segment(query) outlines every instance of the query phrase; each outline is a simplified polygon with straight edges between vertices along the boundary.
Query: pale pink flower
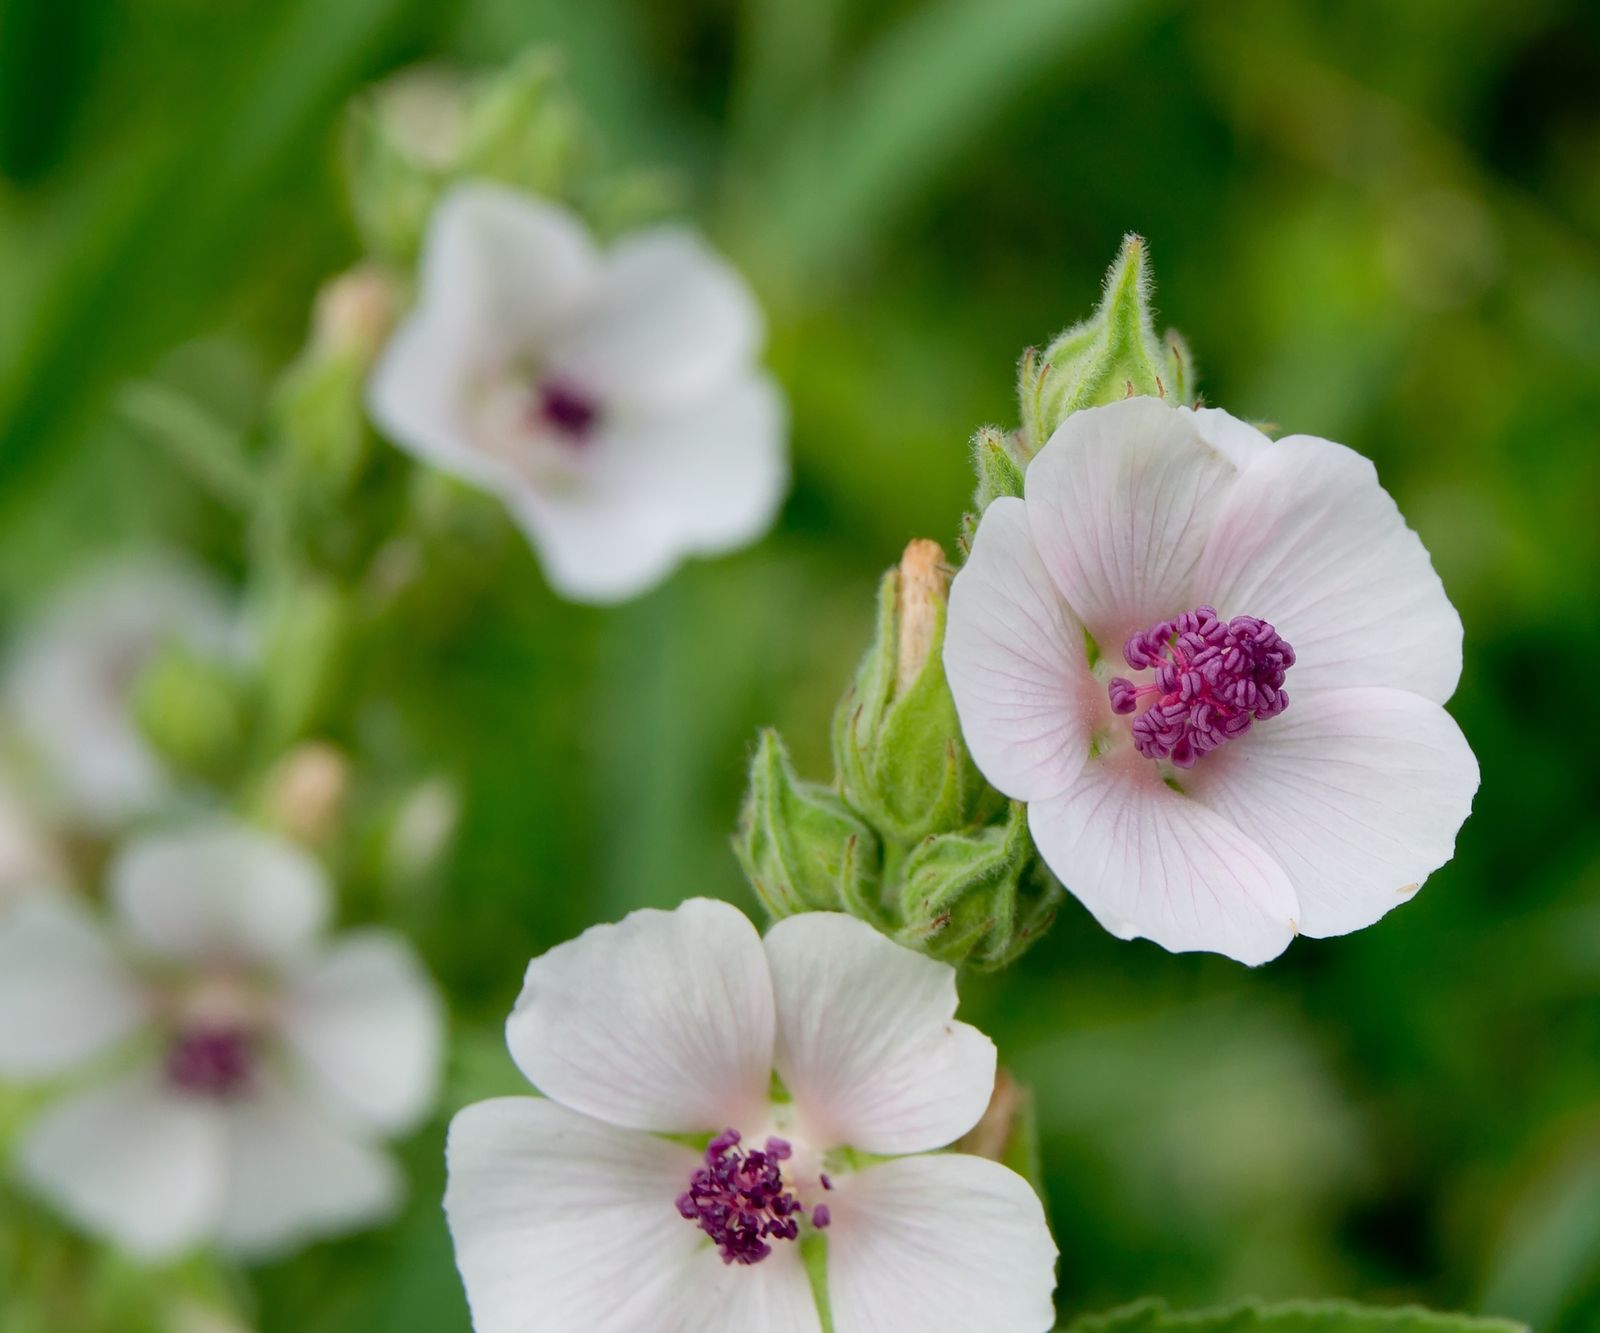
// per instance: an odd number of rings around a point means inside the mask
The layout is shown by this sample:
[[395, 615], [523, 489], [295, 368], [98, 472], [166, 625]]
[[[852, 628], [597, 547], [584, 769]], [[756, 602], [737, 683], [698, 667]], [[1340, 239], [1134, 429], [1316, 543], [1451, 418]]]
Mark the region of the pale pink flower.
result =
[[1424, 550], [1365, 459], [1339, 444], [1301, 435], [1274, 441], [1218, 409], [1191, 411], [1141, 397], [1070, 415], [1027, 468], [1024, 497], [995, 500], [983, 515], [969, 560], [952, 585], [944, 660], [966, 740], [983, 773], [1008, 796], [1028, 803], [1029, 825], [1044, 860], [1108, 930], [1178, 950], [1211, 950], [1254, 964], [1279, 954], [1296, 933], [1331, 937], [1369, 925], [1411, 895], [1449, 857], [1479, 781], [1477, 764], [1460, 730], [1443, 708], [1462, 670], [1462, 626]]
[[401, 1196], [402, 1177], [379, 1141], [413, 1128], [433, 1103], [442, 1035], [437, 995], [408, 945], [390, 932], [365, 929], [320, 946], [330, 903], [321, 870], [300, 850], [256, 831], [221, 823], [136, 839], [117, 855], [108, 874], [115, 919], [108, 931], [65, 895], [35, 895], [0, 918], [0, 1078], [47, 1079], [88, 1065], [88, 1085], [64, 1094], [23, 1131], [17, 1147], [22, 1180], [77, 1222], [142, 1257], [165, 1257], [208, 1242], [248, 1255], [280, 1252], [312, 1237], [371, 1224], [391, 1212]]
[[1022, 1178], [992, 1160], [937, 1152], [976, 1124], [992, 1092], [997, 1056], [990, 1040], [955, 1018], [954, 970], [895, 944], [855, 918], [823, 913], [787, 917], [763, 938], [734, 907], [693, 899], [672, 912], [637, 911], [618, 924], [598, 927], [532, 961], [507, 1033], [516, 1063], [548, 1099], [505, 1098], [467, 1107], [451, 1125], [446, 1208], [477, 1333], [747, 1333], [819, 1333], [822, 1325], [800, 1246], [823, 1243], [834, 1333], [1034, 1333], [1051, 1327], [1054, 1249], [1037, 1196]]

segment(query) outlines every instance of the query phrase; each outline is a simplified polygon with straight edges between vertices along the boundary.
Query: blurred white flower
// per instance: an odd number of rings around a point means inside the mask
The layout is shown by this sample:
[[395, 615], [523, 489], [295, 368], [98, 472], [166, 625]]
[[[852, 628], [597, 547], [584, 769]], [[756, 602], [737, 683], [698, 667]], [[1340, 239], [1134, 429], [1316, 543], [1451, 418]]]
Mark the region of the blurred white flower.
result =
[[139, 729], [133, 710], [134, 686], [154, 653], [172, 639], [203, 653], [223, 656], [237, 650], [237, 623], [220, 590], [196, 569], [170, 558], [141, 554], [90, 570], [49, 602], [32, 623], [24, 626], [9, 661], [3, 694], [11, 720], [39, 766], [45, 792], [71, 816], [95, 827], [106, 827], [156, 806], [170, 792], [167, 773]]
[[434, 1102], [441, 1043], [441, 1013], [435, 991], [407, 943], [387, 931], [360, 930], [318, 947], [330, 903], [321, 869], [294, 846], [240, 826], [216, 823], [134, 840], [115, 857], [108, 875], [118, 931], [108, 935], [74, 902], [53, 896], [29, 899], [0, 920], [0, 1076], [23, 1079], [52, 1077], [127, 1044], [126, 1058], [86, 1089], [66, 1094], [25, 1131], [18, 1145], [22, 1178], [80, 1224], [143, 1257], [165, 1257], [209, 1241], [246, 1256], [282, 1251], [312, 1237], [376, 1222], [396, 1206], [403, 1182], [378, 1141], [413, 1128]]
[[[507, 1029], [512, 1058], [548, 1099], [502, 1098], [465, 1108], [451, 1125], [446, 1209], [477, 1333], [632, 1333], [643, 1328], [668, 1333], [817, 1333], [822, 1327], [800, 1246], [823, 1242], [834, 1333], [1035, 1333], [1053, 1326], [1054, 1247], [1038, 1199], [1023, 1178], [989, 1159], [931, 1151], [955, 1141], [981, 1118], [995, 1082], [995, 1048], [979, 1031], [955, 1020], [954, 969], [896, 945], [856, 918], [815, 912], [781, 920], [765, 938], [732, 906], [693, 899], [672, 912], [637, 911], [618, 924], [596, 927], [534, 960]], [[714, 1136], [702, 1152], [665, 1136]]]
[[1110, 932], [1150, 938], [1170, 950], [1211, 950], [1254, 964], [1279, 954], [1297, 932], [1321, 938], [1372, 924], [1448, 860], [1478, 784], [1477, 761], [1444, 707], [1462, 670], [1462, 626], [1424, 550], [1365, 459], [1339, 444], [1300, 435], [1275, 442], [1220, 410], [1182, 410], [1145, 396], [1070, 415], [1027, 468], [1024, 496], [991, 503], [950, 596], [944, 661], [965, 737], [978, 766], [999, 790], [1028, 804], [1029, 826], [1047, 864]]
[[391, 340], [370, 384], [370, 406], [381, 429], [416, 456], [499, 495], [526, 529], [557, 592], [576, 601], [611, 602], [637, 594], [662, 579], [687, 555], [723, 552], [751, 542], [770, 526], [786, 486], [786, 413], [780, 394], [756, 361], [762, 337], [761, 313], [742, 278], [695, 234], [677, 226], [637, 231], [602, 253], [578, 218], [556, 205], [496, 184], [459, 185], [439, 204], [426, 239], [419, 303]]

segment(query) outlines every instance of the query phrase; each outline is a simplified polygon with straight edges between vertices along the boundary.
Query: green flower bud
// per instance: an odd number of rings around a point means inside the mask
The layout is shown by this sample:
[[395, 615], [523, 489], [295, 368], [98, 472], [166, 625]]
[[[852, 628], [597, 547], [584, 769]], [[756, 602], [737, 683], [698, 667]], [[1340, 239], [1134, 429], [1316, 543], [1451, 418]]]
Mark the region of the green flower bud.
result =
[[985, 970], [1002, 967], [1021, 954], [1050, 924], [1062, 891], [1040, 866], [1027, 829], [1025, 806], [1013, 802], [1006, 823], [971, 832], [950, 832], [927, 839], [910, 854], [902, 869], [899, 908], [901, 941], [951, 963], [967, 963]]
[[876, 638], [836, 712], [833, 731], [834, 757], [843, 796], [881, 832], [903, 843], [914, 843], [930, 835], [982, 823], [999, 805], [999, 797], [980, 776], [965, 747], [941, 659], [950, 572], [937, 543], [920, 539], [909, 544], [899, 566], [885, 575], [880, 587]]
[[461, 175], [501, 180], [539, 195], [570, 197], [583, 174], [594, 166], [594, 135], [579, 103], [565, 89], [559, 56], [547, 49], [534, 49], [478, 84], [467, 101], [461, 153]]
[[1193, 374], [1182, 339], [1171, 333], [1164, 344], [1154, 333], [1146, 242], [1136, 234], [1127, 235], [1106, 279], [1102, 300], [1091, 318], [1064, 331], [1041, 354], [1032, 349], [1025, 354], [1018, 374], [1023, 446], [1030, 458], [1071, 412], [1136, 395], [1158, 396], [1179, 403], [1192, 403]]
[[973, 458], [977, 481], [974, 503], [979, 515], [994, 499], [1004, 496], [1019, 496], [1023, 494], [1025, 458], [1019, 459], [1014, 451], [1014, 442], [994, 426], [986, 426], [979, 429], [972, 442]]
[[133, 710], [144, 734], [158, 752], [179, 772], [202, 776], [215, 776], [238, 754], [246, 732], [246, 710], [240, 683], [230, 665], [203, 655], [175, 640], [159, 648], [140, 673], [133, 690]]
[[286, 745], [318, 726], [338, 685], [346, 655], [351, 613], [348, 597], [330, 580], [303, 576], [278, 589], [267, 609], [262, 667], [264, 713], [268, 736], [275, 745]]
[[809, 910], [847, 911], [872, 922], [881, 919], [877, 904], [879, 845], [874, 832], [828, 787], [798, 780], [779, 735], [770, 729], [762, 732], [751, 768], [750, 784], [734, 843], [735, 852], [755, 892], [774, 919]]
[[298, 485], [335, 500], [346, 494], [358, 478], [370, 452], [372, 439], [363, 396], [368, 373], [394, 323], [400, 303], [396, 280], [375, 266], [362, 266], [335, 277], [322, 287], [316, 300], [311, 341], [279, 383], [274, 406], [278, 427], [288, 444]]

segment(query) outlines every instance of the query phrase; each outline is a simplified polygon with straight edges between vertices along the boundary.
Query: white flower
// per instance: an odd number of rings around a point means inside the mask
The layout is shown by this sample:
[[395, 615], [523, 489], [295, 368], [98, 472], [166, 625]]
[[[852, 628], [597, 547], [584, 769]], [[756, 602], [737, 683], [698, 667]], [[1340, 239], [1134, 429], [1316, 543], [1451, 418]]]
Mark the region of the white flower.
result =
[[152, 655], [171, 639], [198, 650], [224, 656], [235, 649], [236, 623], [223, 596], [200, 572], [171, 558], [142, 554], [90, 570], [48, 603], [34, 623], [25, 627], [11, 658], [5, 683], [6, 702], [11, 719], [40, 766], [47, 793], [80, 820], [100, 828], [150, 810], [169, 794], [169, 781], [162, 764], [141, 733], [133, 711], [133, 688]]
[[751, 542], [770, 525], [786, 485], [785, 412], [779, 392], [755, 362], [762, 335], [760, 312], [743, 280], [692, 232], [676, 227], [636, 231], [602, 253], [579, 220], [559, 206], [496, 184], [459, 185], [438, 205], [426, 241], [419, 303], [394, 336], [376, 368], [370, 391], [371, 412], [386, 433], [418, 457], [501, 496], [527, 531], [556, 590], [575, 601], [611, 602], [635, 595], [660, 580], [687, 555], [723, 552]]
[[[507, 1033], [517, 1065], [549, 1099], [503, 1098], [465, 1108], [451, 1125], [446, 1209], [477, 1333], [746, 1333], [815, 1333], [822, 1328], [800, 1248], [825, 1237], [827, 1284], [835, 1333], [1032, 1333], [1051, 1327], [1054, 1249], [1038, 1199], [1023, 1179], [995, 1162], [962, 1154], [930, 1154], [974, 1126], [991, 1096], [997, 1059], [990, 1040], [956, 1020], [954, 970], [894, 944], [857, 919], [835, 914], [800, 914], [777, 923], [765, 938], [732, 906], [693, 899], [672, 912], [636, 911], [619, 924], [598, 927], [532, 961]], [[672, 1136], [716, 1136], [702, 1153]], [[774, 1096], [774, 1069], [787, 1093]]]
[[1144, 936], [1171, 950], [1213, 950], [1253, 964], [1278, 955], [1294, 935], [1338, 936], [1376, 921], [1448, 859], [1478, 783], [1477, 762], [1444, 707], [1461, 674], [1462, 628], [1425, 551], [1364, 459], [1341, 445], [1300, 435], [1275, 442], [1220, 410], [1187, 411], [1142, 396], [1069, 416], [1028, 467], [1024, 499], [1002, 498], [989, 506], [951, 595], [944, 660], [966, 740], [980, 769], [1005, 794], [1028, 803], [1029, 825], [1044, 860], [1108, 930], [1127, 938]]
[[108, 874], [118, 933], [105, 934], [75, 902], [56, 896], [29, 899], [0, 921], [0, 1076], [18, 1079], [51, 1077], [124, 1046], [125, 1058], [86, 1089], [66, 1094], [25, 1131], [18, 1148], [24, 1181], [85, 1227], [144, 1257], [164, 1257], [208, 1241], [249, 1256], [283, 1250], [307, 1238], [380, 1220], [399, 1200], [401, 1176], [377, 1140], [413, 1128], [434, 1101], [442, 1022], [435, 993], [408, 945], [387, 931], [361, 930], [318, 948], [330, 903], [321, 869], [298, 849], [256, 831], [221, 823], [136, 839], [117, 855]]

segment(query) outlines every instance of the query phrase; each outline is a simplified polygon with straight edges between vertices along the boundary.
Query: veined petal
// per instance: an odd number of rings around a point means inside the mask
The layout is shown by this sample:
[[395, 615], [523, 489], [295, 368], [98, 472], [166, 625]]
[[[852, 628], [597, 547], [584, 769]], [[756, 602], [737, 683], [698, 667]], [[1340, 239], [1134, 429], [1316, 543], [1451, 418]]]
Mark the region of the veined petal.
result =
[[501, 1098], [466, 1107], [452, 1121], [447, 1146], [448, 1181], [444, 1205], [476, 1333], [629, 1333], [642, 1329], [675, 1330], [673, 1311], [682, 1312], [698, 1296], [689, 1280], [699, 1253], [717, 1260], [700, 1231], [678, 1215], [674, 1204], [700, 1160], [691, 1149], [638, 1132], [614, 1128], [550, 1102], [532, 1098]]
[[189, 960], [235, 959], [254, 962], [282, 962], [301, 954], [323, 929], [330, 905], [323, 871], [309, 855], [288, 842], [242, 825], [218, 821], [136, 838], [119, 853], [109, 871], [110, 893], [126, 929], [141, 948], [158, 957]]
[[954, 968], [892, 942], [859, 919], [836, 913], [805, 913], [780, 920], [765, 937], [778, 1014], [777, 1068], [795, 1102], [808, 1141], [827, 1146], [847, 1145], [874, 1153], [918, 1152], [948, 1144], [972, 1127], [983, 1113], [993, 1090], [996, 1058], [994, 1044], [974, 1027], [954, 1020], [957, 1000]]
[[1317, 937], [1343, 934], [1369, 925], [1411, 896], [1424, 879], [1453, 855], [1455, 836], [1468, 814], [1479, 779], [1478, 765], [1459, 727], [1440, 705], [1406, 691], [1381, 689], [1307, 691], [1284, 713], [1205, 758], [1187, 784], [1195, 799], [1222, 814], [1282, 863], [1298, 893], [1300, 932]]
[[226, 1177], [223, 1126], [215, 1103], [172, 1091], [155, 1067], [145, 1067], [112, 1082], [71, 1095], [51, 1108], [25, 1134], [18, 1148], [23, 1179], [81, 1225], [143, 1258], [164, 1258], [183, 1252], [210, 1236], [221, 1203]]
[[409, 944], [397, 934], [374, 930], [347, 935], [290, 980], [283, 1000], [280, 1032], [334, 1105], [383, 1133], [399, 1133], [411, 1129], [432, 1107], [437, 1089], [443, 1037], [443, 1014], [438, 994]]
[[403, 1180], [395, 1163], [380, 1148], [347, 1132], [334, 1121], [268, 1080], [226, 1107], [227, 1180], [218, 1220], [217, 1241], [227, 1249], [243, 1255], [262, 1256], [282, 1252], [310, 1238], [342, 1232], [381, 1221], [395, 1210], [403, 1193]]
[[741, 912], [726, 903], [694, 898], [672, 911], [639, 910], [614, 925], [600, 925], [534, 959], [528, 967], [524, 988], [507, 1025], [508, 1046], [519, 1067], [536, 1087], [565, 1106], [624, 1128], [690, 1133], [752, 1123], [766, 1108], [772, 1062], [774, 1028], [772, 983], [758, 933]]
[[552, 352], [557, 369], [616, 403], [648, 405], [653, 408], [689, 405], [715, 391], [751, 367], [762, 340], [762, 314], [744, 278], [691, 229], [665, 225], [624, 236], [604, 257], [593, 300], [562, 332]]
[[1172, 952], [1212, 951], [1255, 965], [1282, 953], [1295, 933], [1300, 910], [1289, 876], [1276, 858], [1227, 819], [1199, 801], [1167, 787], [1155, 765], [1128, 749], [1089, 764], [1076, 784], [1062, 797], [1029, 805], [1029, 828], [1046, 863], [1107, 930], [1122, 938], [1148, 938]]
[[85, 910], [65, 894], [41, 893], [27, 898], [0, 917], [0, 1076], [21, 1079], [53, 1075], [78, 1064], [132, 1033], [150, 1016], [149, 1000]]
[[1070, 414], [1030, 464], [1024, 482], [1029, 523], [1043, 563], [1064, 597], [1108, 656], [1119, 655], [1126, 636], [1194, 605], [1191, 578], [1227, 489], [1240, 474], [1225, 454], [1203, 440], [1192, 415], [1150, 397], [1137, 397]]
[[1253, 462], [1228, 494], [1195, 575], [1196, 594], [1227, 616], [1247, 614], [1268, 620], [1292, 645], [1298, 659], [1286, 682], [1292, 700], [1308, 688], [1383, 686], [1410, 690], [1442, 704], [1454, 690], [1462, 665], [1462, 627], [1423, 546], [1379, 481], [1371, 462], [1343, 446], [1305, 435], [1279, 440]]
[[968, 748], [983, 774], [1005, 794], [1019, 800], [1043, 799], [1064, 792], [1078, 775], [1087, 757], [1095, 710], [1105, 711], [1104, 692], [1089, 673], [1083, 629], [1046, 571], [1035, 546], [1024, 502], [1005, 496], [992, 502], [982, 517], [969, 558], [951, 584], [943, 661]]
[[1038, 1198], [1025, 1180], [999, 1163], [963, 1154], [935, 1154], [883, 1162], [840, 1181], [829, 1201], [832, 1219], [827, 1233], [829, 1294], [835, 1333], [870, 1333], [903, 1329], [926, 1333], [1043, 1333], [1054, 1326], [1053, 1292], [1056, 1251]]

